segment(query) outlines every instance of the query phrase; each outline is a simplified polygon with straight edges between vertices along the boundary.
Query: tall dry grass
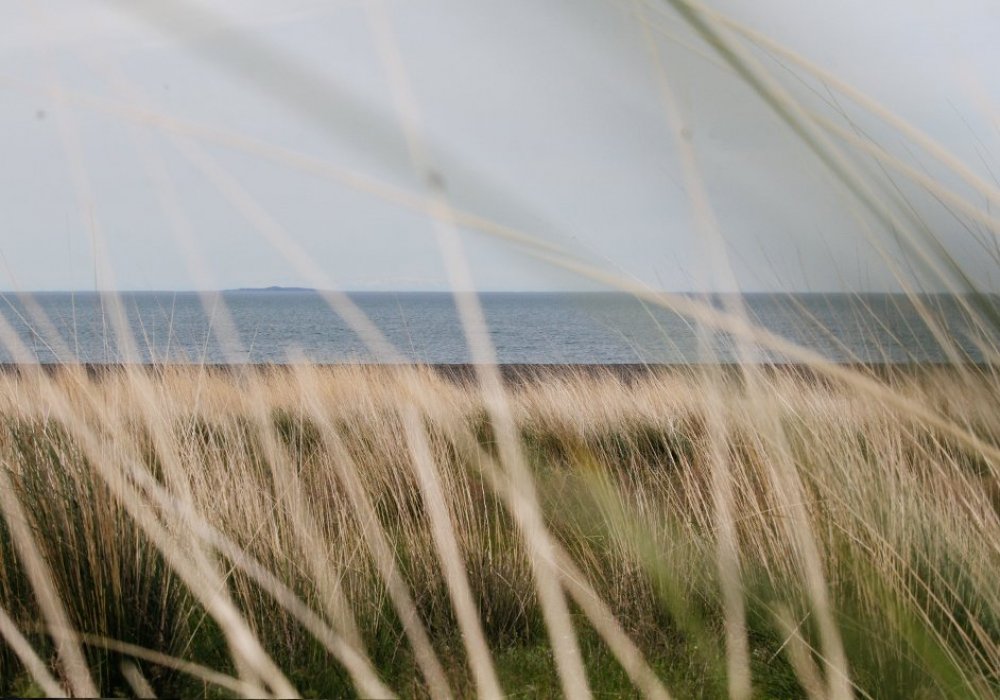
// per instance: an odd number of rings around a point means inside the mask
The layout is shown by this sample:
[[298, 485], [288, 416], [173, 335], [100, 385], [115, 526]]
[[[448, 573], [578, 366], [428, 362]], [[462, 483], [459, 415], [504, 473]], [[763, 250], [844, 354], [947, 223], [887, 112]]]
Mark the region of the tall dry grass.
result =
[[[999, 189], [927, 135], [853, 86], [750, 27], [694, 0], [625, 2], [648, 51], [667, 126], [676, 138], [684, 188], [712, 270], [702, 292], [736, 282], [670, 71], [657, 42], [683, 28], [686, 42], [747, 84], [825, 170], [857, 217], [860, 236], [918, 310], [951, 367], [893, 371], [840, 365], [756, 326], [734, 296], [721, 309], [694, 298], [655, 291], [533, 234], [460, 207], [434, 168], [447, 144], [429, 143], [387, 6], [367, 3], [372, 39], [392, 89], [397, 124], [340, 94], [329, 76], [236, 29], [204, 8], [181, 2], [122, 6], [168, 35], [193, 22], [232, 35], [225, 48], [204, 44], [201, 57], [233, 76], [266, 62], [256, 86], [331, 131], [363, 121], [374, 156], [397, 168], [396, 132], [405, 137], [409, 164], [424, 187], [412, 191], [290, 149], [157, 112], [100, 46], [81, 47], [81, 62], [107, 79], [122, 103], [68, 91], [50, 65], [44, 88], [5, 76], [5, 86], [51, 99], [76, 199], [87, 225], [103, 287], [115, 287], [80, 130], [68, 106], [81, 106], [166, 133], [170, 144], [311, 287], [338, 289], [318, 263], [202, 144], [246, 152], [427, 216], [456, 291], [475, 288], [460, 242], [466, 230], [487, 234], [549, 264], [687, 316], [707, 343], [720, 332], [738, 339], [741, 365], [633, 374], [546, 371], [503, 385], [475, 294], [455, 297], [478, 367], [459, 381], [425, 368], [285, 368], [117, 367], [93, 375], [69, 363], [44, 372], [1, 314], [0, 343], [20, 365], [0, 377], [0, 692], [62, 694], [463, 696], [637, 694], [653, 697], [991, 697], [1000, 695], [1000, 508], [996, 304], [958, 264], [952, 243], [922, 220], [893, 178], [908, 178], [944, 207], [995, 263]], [[938, 180], [869, 138], [842, 108], [821, 114], [761, 61], [766, 55], [885, 123], [947, 172]], [[128, 133], [196, 283], [205, 290], [220, 286], [196, 246], [194, 230], [164, 161], [145, 133]], [[918, 295], [923, 286], [960, 295], [985, 364], [974, 366]], [[378, 329], [345, 293], [327, 291], [323, 298], [381, 358], [398, 357]], [[117, 294], [107, 292], [107, 342], [134, 361], [138, 345]], [[234, 320], [205, 295], [206, 310], [229, 357], [243, 357]], [[23, 322], [44, 341], [60, 344], [50, 318], [26, 296]], [[798, 369], [762, 369], [751, 358], [760, 346], [798, 364]], [[522, 211], [517, 197], [486, 181], [475, 184], [513, 212]]]
[[[495, 427], [474, 384], [440, 376], [429, 368], [289, 368], [238, 371], [168, 368], [146, 374], [162, 436], [150, 426], [147, 400], [131, 372], [114, 369], [95, 376], [63, 369], [50, 377], [27, 369], [0, 377], [3, 468], [65, 613], [83, 645], [90, 674], [103, 693], [130, 688], [137, 672], [161, 693], [280, 691], [264, 671], [242, 670], [225, 623], [176, 567], [215, 568], [226, 596], [271, 660], [297, 690], [317, 694], [398, 692], [407, 695], [506, 692], [557, 688], [528, 551], [508, 496], [518, 490], [498, 467]], [[726, 693], [727, 623], [716, 562], [719, 531], [711, 464], [724, 459], [732, 482], [732, 515], [745, 617], [749, 685], [757, 696], [827, 696], [836, 674], [860, 697], [989, 697], [1000, 691], [1000, 598], [995, 587], [1000, 500], [995, 465], [939, 431], [804, 372], [773, 371], [761, 376], [780, 438], [760, 419], [758, 402], [738, 372], [676, 371], [620, 376], [609, 371], [541, 373], [510, 385], [509, 404], [541, 498], [540, 512], [555, 543], [562, 588], [577, 600], [572, 617], [594, 690], [621, 692], [634, 680], [644, 692], [682, 696]], [[990, 443], [999, 436], [993, 378], [963, 384], [957, 371], [925, 369], [891, 377], [892, 390], [933, 407]], [[56, 651], [8, 522], [0, 542], [0, 605], [58, 682], [68, 682], [67, 659]], [[818, 565], [845, 660], [832, 665], [817, 615], [809, 568]], [[169, 558], [136, 511], [120, 499], [127, 493], [143, 502], [165, 536], [187, 549], [188, 560]], [[23, 692], [30, 667], [9, 652], [3, 657], [4, 692]], [[170, 657], [167, 663], [122, 651], [122, 642]], [[77, 421], [58, 417], [62, 400], [80, 408]], [[803, 552], [802, 528], [811, 532], [818, 562]], [[709, 430], [713, 419], [727, 426], [722, 441]], [[413, 608], [398, 605], [400, 590], [406, 590]], [[210, 668], [191, 673], [179, 660]]]

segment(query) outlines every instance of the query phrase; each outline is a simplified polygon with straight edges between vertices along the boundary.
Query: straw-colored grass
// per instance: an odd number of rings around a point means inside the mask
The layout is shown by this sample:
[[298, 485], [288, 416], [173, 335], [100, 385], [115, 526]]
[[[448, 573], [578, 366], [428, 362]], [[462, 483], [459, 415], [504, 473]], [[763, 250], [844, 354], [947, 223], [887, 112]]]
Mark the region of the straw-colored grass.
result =
[[[554, 241], [468, 208], [445, 187], [439, 164], [462, 161], [429, 137], [387, 5], [365, 4], [399, 124], [353, 100], [322, 72], [190, 3], [126, 4], [131, 12], [168, 35], [188, 26], [226, 30], [227, 42], [190, 45], [222, 74], [255, 75], [255, 87], [340, 138], [363, 122], [372, 158], [397, 171], [407, 160], [394, 148], [400, 134], [419, 187], [410, 190], [304, 153], [156, 111], [98, 42], [80, 42], [78, 59], [96, 74], [106, 74], [119, 102], [65, 89], [56, 69], [44, 85], [10, 76], [0, 79], [9, 88], [51, 100], [72, 186], [91, 241], [96, 286], [117, 288], [79, 124], [68, 106], [79, 106], [159, 131], [220, 198], [312, 288], [341, 289], [324, 267], [205, 146], [241, 151], [428, 218], [453, 290], [476, 289], [461, 239], [474, 230], [555, 268], [685, 316], [706, 342], [718, 333], [735, 339], [741, 365], [640, 372], [545, 370], [503, 385], [476, 295], [457, 292], [455, 299], [476, 371], [457, 379], [420, 367], [138, 367], [138, 337], [116, 292], [102, 293], [106, 339], [127, 363], [91, 374], [68, 363], [43, 372], [6, 315], [0, 314], [0, 346], [19, 366], [0, 375], [0, 694], [279, 696], [565, 696], [895, 698], [1000, 697], [1000, 431], [996, 297], [961, 266], [959, 238], [924, 221], [893, 178], [900, 175], [925, 190], [996, 263], [998, 189], [937, 141], [822, 66], [697, 0], [622, 3], [641, 30], [709, 274], [698, 291], [739, 288], [688, 125], [659, 37], [677, 38], [742, 80], [822, 165], [858, 224], [858, 235], [913, 304], [950, 366], [900, 370], [843, 366], [754, 324], [735, 295], [721, 309], [694, 297], [655, 291]], [[129, 136], [197, 288], [220, 287], [196, 246], [195, 223], [153, 142], [137, 132]], [[868, 138], [836, 101], [846, 99], [951, 173], [940, 179]], [[973, 324], [970, 338], [988, 364], [970, 368], [956, 336], [923, 305], [922, 289], [953, 293]], [[403, 361], [377, 326], [344, 291], [319, 293], [378, 358]], [[514, 220], [541, 221], [514, 195], [471, 167], [459, 167], [465, 190], [490, 192], [496, 211], [526, 212]], [[829, 91], [831, 114], [821, 114], [758, 58], [763, 54]], [[205, 294], [206, 312], [229, 362], [246, 358], [232, 314]], [[66, 363], [75, 356], [40, 307], [25, 295], [22, 321]], [[808, 370], [762, 368], [749, 351], [759, 346]]]
[[[56, 633], [34, 590], [9, 512], [0, 534], [0, 605], [6, 649], [0, 656], [0, 693], [72, 687], [65, 648], [82, 645], [90, 676], [102, 693], [287, 693], [266, 668], [247, 666], [248, 649], [224, 611], [230, 608], [295, 690], [315, 695], [382, 694], [557, 693], [560, 683], [516, 506], [521, 489], [501, 467], [496, 431], [476, 386], [422, 368], [287, 368], [216, 371], [200, 368], [133, 371], [111, 369], [94, 378], [65, 367], [51, 376], [27, 369], [0, 377], [0, 463], [47, 573], [74, 634]], [[996, 462], [896, 409], [810, 375], [783, 370], [748, 375], [715, 369], [617, 375], [610, 372], [546, 372], [512, 383], [507, 394], [554, 554], [593, 692], [715, 696], [726, 694], [730, 627], [720, 579], [718, 469], [728, 481], [752, 693], [760, 697], [836, 694], [839, 687], [870, 697], [989, 697], [1000, 693], [1000, 596], [995, 585], [1000, 555], [1000, 492]], [[996, 383], [987, 373], [923, 369], [885, 379], [886, 392], [921, 403], [989, 445], [1000, 439]]]

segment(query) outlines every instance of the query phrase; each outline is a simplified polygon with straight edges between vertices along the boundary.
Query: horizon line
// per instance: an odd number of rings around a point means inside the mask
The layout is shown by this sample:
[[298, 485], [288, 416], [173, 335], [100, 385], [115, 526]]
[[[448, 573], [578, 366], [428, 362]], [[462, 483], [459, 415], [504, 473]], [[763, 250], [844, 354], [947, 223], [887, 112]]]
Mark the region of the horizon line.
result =
[[[611, 289], [581, 289], [543, 290], [523, 289], [443, 290], [395, 289], [327, 289], [307, 287], [272, 285], [261, 287], [236, 287], [210, 290], [188, 289], [46, 289], [20, 290], [0, 289], [0, 295], [69, 294], [212, 294], [239, 292], [311, 293], [372, 294], [426, 294], [459, 295], [478, 294], [614, 294], [634, 296], [633, 292]], [[689, 296], [768, 295], [885, 295], [910, 296], [908, 292], [900, 290], [804, 290], [800, 289], [784, 290], [767, 290], [709, 291], [652, 289], [648, 292]], [[963, 292], [957, 293], [945, 290], [916, 292], [917, 296], [977, 296], [998, 296], [1000, 292]]]

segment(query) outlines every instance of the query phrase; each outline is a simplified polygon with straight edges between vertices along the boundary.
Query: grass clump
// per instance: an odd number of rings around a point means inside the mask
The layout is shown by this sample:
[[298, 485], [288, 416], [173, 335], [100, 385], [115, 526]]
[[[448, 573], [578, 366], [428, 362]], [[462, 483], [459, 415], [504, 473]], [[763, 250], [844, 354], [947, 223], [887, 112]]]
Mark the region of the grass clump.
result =
[[[252, 379], [260, 391], [247, 393], [232, 377], [176, 370], [146, 376], [158, 402], [146, 405], [138, 382], [124, 371], [84, 380], [77, 376], [0, 376], [3, 464], [73, 628], [82, 635], [93, 678], [103, 694], [132, 693], [121, 663], [134, 657], [101, 647], [100, 639], [116, 640], [245, 679], [247, 672], [215, 610], [195, 591], [126, 503], [116, 479], [135, 487], [169, 537], [205, 555], [187, 564], [219, 572], [222, 589], [275, 664], [301, 693], [317, 696], [353, 694], [358, 681], [273, 586], [280, 584], [367, 660], [380, 682], [407, 697], [429, 693], [425, 672], [390, 585], [405, 586], [453, 693], [477, 692], [470, 656], [406, 434], [407, 407], [418, 411], [496, 679], [505, 692], [545, 698], [559, 692], [560, 677], [526, 546], [499, 469], [499, 439], [476, 390], [427, 372], [350, 368], [315, 370], [307, 393], [290, 369], [261, 371]], [[751, 687], [754, 697], [798, 697], [825, 685], [832, 673], [848, 673], [854, 691], [877, 697], [987, 697], [998, 693], [999, 601], [995, 585], [1000, 524], [996, 463], [939, 431], [804, 375], [769, 374], [761, 396], [704, 372], [644, 373], [627, 384], [599, 376], [537, 376], [510, 389], [510, 407], [537, 490], [544, 525], [649, 668], [677, 697], [726, 695], [731, 631], [718, 566], [719, 512], [714, 469], [730, 478]], [[8, 526], [0, 527], [0, 603], [59, 680], [64, 672]], [[593, 610], [575, 601], [569, 610], [592, 690], [617, 695], [640, 694]], [[886, 380], [888, 389], [945, 407], [955, 424], [976, 423], [976, 436], [991, 444], [1000, 434], [988, 414], [944, 400], [947, 378], [908, 375]], [[144, 678], [161, 694], [212, 695], [232, 692], [161, 662], [138, 660]], [[3, 694], [31, 694], [36, 689], [18, 657], [7, 648], [0, 656]], [[847, 659], [843, 670], [828, 665], [829, 640], [817, 604], [819, 584]], [[68, 424], [50, 409], [60, 392], [82, 392], [81, 421]], [[371, 540], [372, 527], [383, 533], [399, 581], [390, 584]], [[202, 520], [197, 530], [153, 495], [164, 493]], [[86, 442], [98, 445], [107, 470], [98, 471]], [[995, 388], [984, 380], [978, 400], [987, 401]], [[368, 501], [377, 522], [367, 521], [362, 501]], [[250, 560], [275, 579], [261, 579]]]

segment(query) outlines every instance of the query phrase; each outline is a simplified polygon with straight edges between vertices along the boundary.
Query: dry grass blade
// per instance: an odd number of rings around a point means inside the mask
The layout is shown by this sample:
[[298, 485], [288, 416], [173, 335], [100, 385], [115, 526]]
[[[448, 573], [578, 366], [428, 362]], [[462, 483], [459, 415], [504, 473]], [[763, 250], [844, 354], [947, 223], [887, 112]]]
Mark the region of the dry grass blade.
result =
[[[7, 456], [0, 458], [0, 510], [6, 523], [32, 587], [37, 602], [51, 630], [72, 630], [58, 592], [53, 584], [53, 577], [35, 541], [35, 535], [31, 532], [26, 515], [14, 489], [7, 471], [10, 467]], [[57, 638], [57, 651], [72, 694], [77, 696], [94, 697], [99, 694], [90, 674], [84, 657], [74, 634], [70, 632]], [[6, 322], [0, 318], [0, 338], [7, 334], [8, 329], [2, 327]]]
[[812, 657], [811, 651], [802, 638], [799, 631], [803, 621], [795, 623], [790, 611], [786, 608], [777, 612], [778, 621], [787, 635], [786, 639], [782, 647], [786, 652], [809, 699], [814, 700], [821, 700], [826, 697], [822, 676]]
[[[907, 212], [899, 213], [888, 205], [859, 170], [812, 121], [801, 104], [763, 69], [749, 54], [724, 34], [725, 26], [699, 3], [686, 0], [666, 0], [702, 38], [714, 48], [720, 56], [802, 141], [852, 195], [886, 230], [898, 232], [907, 252], [936, 282], [957, 295], [958, 300], [973, 318], [983, 316], [994, 326], [998, 320], [992, 305], [982, 302], [976, 284], [941, 242], [935, 233], [924, 227]], [[970, 304], [964, 294], [971, 294], [974, 303]], [[943, 341], [942, 347], [947, 351], [951, 344]]]
[[169, 656], [160, 652], [131, 644], [94, 635], [82, 634], [79, 639], [86, 644], [113, 651], [158, 665], [177, 670], [210, 684], [247, 698], [260, 697], [261, 688], [193, 662]]
[[[648, 697], [660, 700], [667, 700], [671, 695], [644, 658], [642, 653], [624, 631], [615, 616], [587, 580], [585, 573], [574, 563], [573, 559], [557, 541], [551, 541], [552, 565], [559, 574], [564, 586], [580, 607], [612, 651], [635, 685]], [[454, 437], [458, 446], [469, 459], [470, 463], [478, 465], [487, 481], [496, 492], [501, 495], [511, 512], [516, 514], [525, 507], [520, 502], [524, 497], [523, 493], [515, 486], [511, 476], [504, 471], [492, 456], [480, 446], [474, 436], [460, 429]], [[433, 407], [426, 408], [433, 416]]]
[[[709, 467], [712, 476], [718, 539], [718, 568], [726, 610], [727, 656], [727, 674], [730, 698], [737, 700], [749, 698], [752, 692], [750, 663], [739, 559], [739, 551], [733, 519], [734, 502], [730, 465], [721, 448], [726, 442], [724, 421], [720, 420], [718, 409], [708, 412], [713, 448]], [[706, 288], [739, 288], [726, 251], [725, 241], [720, 232], [690, 140], [684, 137], [684, 121], [657, 47], [645, 18], [641, 1], [635, 0], [632, 5], [642, 26], [643, 36], [655, 70], [662, 104], [681, 159], [685, 190], [691, 202], [695, 223], [703, 238], [704, 256], [712, 265], [712, 274], [703, 283]], [[742, 297], [727, 297], [727, 310], [737, 318], [747, 320]], [[737, 352], [743, 363], [749, 365], [749, 353], [745, 343], [738, 341]], [[701, 345], [710, 347], [705, 329], [700, 327]], [[718, 392], [711, 391], [716, 407], [719, 401]]]
[[[97, 468], [96, 473], [156, 545], [195, 594], [199, 596], [223, 629], [236, 657], [243, 661], [242, 670], [255, 675], [264, 674], [279, 695], [290, 697], [298, 695], [270, 659], [233, 605], [222, 592], [223, 588], [205, 578], [212, 575], [204, 568], [204, 561], [192, 560], [187, 553], [181, 550], [176, 539], [166, 530], [138, 492], [122, 478], [122, 473], [106, 461], [108, 454], [115, 454], [115, 450], [109, 450], [79, 412], [71, 407], [67, 396], [54, 386], [51, 378], [39, 370], [28, 375], [36, 384], [39, 398], [47, 403], [52, 415], [58, 418], [79, 442], [82, 450]], [[50, 623], [56, 643], [62, 648], [71, 649], [71, 627], [60, 609], [50, 610], [46, 607], [59, 603], [52, 588], [51, 577], [38, 568], [37, 551], [35, 563], [25, 562], [33, 585], [41, 592], [40, 603], [48, 616], [55, 615], [59, 623]], [[0, 341], [12, 348], [18, 348], [21, 355], [27, 354], [20, 341], [5, 319], [0, 316]], [[94, 692], [82, 694], [93, 696], [98, 694], [86, 673], [86, 666], [78, 650], [81, 671]], [[21, 518], [8, 524], [15, 533], [27, 521], [19, 510]], [[13, 489], [4, 487], [2, 497], [8, 502], [13, 496]], [[9, 483], [6, 473], [0, 473], [0, 478]], [[54, 600], [44, 599], [46, 590]], [[33, 547], [29, 539], [27, 545]]]
[[137, 482], [144, 487], [154, 501], [166, 511], [174, 513], [179, 521], [185, 522], [199, 539], [216, 549], [265, 589], [271, 597], [300, 622], [348, 671], [359, 692], [368, 697], [394, 697], [394, 693], [382, 683], [363, 652], [353, 647], [335, 632], [310, 608], [306, 605], [281, 581], [234, 542], [210, 526], [188, 503], [180, 502], [159, 486], [155, 480], [138, 471], [135, 476]]
[[720, 24], [729, 28], [814, 75], [882, 119], [950, 168], [966, 182], [992, 201], [1000, 201], [1000, 187], [985, 180], [970, 169], [960, 158], [895, 112], [885, 107], [856, 87], [782, 44], [721, 12], [701, 3], [690, 3], [697, 6], [699, 11]]
[[489, 649], [480, 623], [478, 610], [467, 579], [464, 562], [455, 534], [455, 524], [449, 512], [447, 496], [428, 444], [426, 435], [415, 409], [404, 410], [403, 421], [414, 471], [417, 475], [424, 503], [431, 521], [440, 564], [446, 579], [476, 684], [477, 694], [485, 698], [498, 698], [503, 697], [496, 675]]
[[[999, 312], [948, 237], [920, 215], [924, 203], [961, 226], [989, 262], [1000, 263], [998, 187], [903, 117], [789, 48], [696, 0], [628, 0], [644, 40], [704, 262], [698, 297], [659, 291], [535, 235], [474, 212], [459, 194], [491, 192], [486, 208], [514, 220], [542, 220], [476, 169], [454, 190], [438, 166], [464, 164], [424, 119], [411, 64], [384, 0], [350, 8], [368, 27], [397, 118], [335, 82], [329, 70], [185, 0], [112, 4], [177, 40], [194, 24], [211, 38], [184, 49], [331, 135], [350, 125], [367, 158], [418, 184], [411, 190], [261, 139], [164, 114], [129, 81], [114, 52], [74, 42], [86, 69], [107, 78], [121, 103], [63, 88], [55, 52], [40, 62], [47, 84], [0, 77], [0, 85], [52, 104], [54, 136], [64, 152], [68, 187], [91, 245], [104, 360], [125, 366], [88, 368], [66, 365], [82, 353], [46, 300], [0, 293], [0, 353], [17, 364], [0, 372], [0, 692], [42, 691], [52, 695], [229, 693], [252, 697], [315, 695], [501, 697], [505, 691], [582, 698], [635, 691], [649, 697], [995, 697], [1000, 695], [1000, 527]], [[650, 10], [681, 16], [696, 51], [742, 80], [808, 149], [857, 224], [865, 248], [903, 292], [887, 302], [908, 309], [899, 327], [865, 294], [849, 298], [849, 313], [865, 332], [859, 346], [802, 297], [787, 297], [803, 327], [777, 333], [739, 296], [714, 293], [741, 288], [704, 174], [657, 37]], [[169, 174], [172, 155], [253, 231], [346, 325], [330, 329], [388, 366], [318, 366], [291, 348], [270, 349], [284, 366], [233, 366], [253, 357], [229, 295], [201, 293], [205, 337], [178, 353], [193, 366], [139, 365], [161, 359], [148, 318], [118, 288], [112, 253], [114, 212], [96, 207], [98, 183], [73, 105], [122, 120], [192, 279], [204, 290], [223, 286], [199, 248], [195, 212], [182, 211], [187, 187]], [[391, 340], [399, 330], [336, 283], [325, 266], [208, 144], [315, 177], [426, 218], [458, 313], [448, 339], [473, 359], [465, 368], [414, 367]], [[667, 346], [674, 314], [703, 365], [669, 368], [502, 368], [465, 243], [475, 231], [592, 286], [632, 296]], [[870, 116], [934, 159], [941, 182], [864, 133]], [[945, 363], [928, 367], [906, 340], [917, 325]], [[763, 51], [790, 75], [830, 109], [828, 114], [758, 61]], [[928, 283], [948, 292], [961, 332], [922, 289]], [[903, 367], [837, 363], [898, 356], [918, 362]], [[167, 136], [165, 153], [139, 126]], [[204, 364], [216, 352], [230, 367]], [[42, 369], [40, 356], [62, 364]]]
[[123, 661], [121, 666], [122, 672], [130, 686], [136, 698], [153, 699], [157, 697], [155, 692], [149, 682], [135, 663], [127, 661]]
[[316, 393], [317, 384], [313, 370], [298, 364], [295, 371], [303, 402], [310, 416], [319, 427], [322, 442], [331, 455], [339, 477], [348, 495], [348, 500], [357, 517], [367, 545], [396, 608], [432, 696], [447, 698], [452, 695], [448, 680], [420, 617], [406, 582], [401, 573], [392, 547], [369, 497], [360, 480], [357, 466], [344, 446]]
[[48, 668], [32, 647], [30, 642], [25, 638], [4, 609], [0, 606], [0, 635], [6, 643], [14, 652], [24, 665], [31, 677], [48, 697], [67, 697], [63, 689], [51, 674]]
[[583, 571], [578, 568], [569, 555], [559, 545], [555, 545], [556, 565], [561, 572], [563, 582], [570, 594], [607, 644], [634, 684], [647, 697], [656, 700], [668, 700], [672, 697], [667, 689], [643, 657], [642, 653], [628, 636], [613, 613], [589, 584]]
[[487, 327], [470, 268], [463, 249], [454, 209], [430, 159], [430, 150], [425, 142], [421, 113], [396, 42], [390, 18], [383, 2], [378, 0], [368, 5], [370, 21], [382, 61], [388, 73], [412, 166], [431, 191], [432, 206], [431, 223], [444, 261], [455, 303], [488, 413], [497, 435], [502, 462], [524, 493], [515, 515], [521, 522], [523, 535], [528, 542], [540, 601], [556, 660], [564, 693], [569, 697], [584, 699], [590, 696], [586, 673], [566, 602], [556, 574], [551, 567], [551, 545], [540, 517], [531, 474], [526, 467], [524, 454], [515, 430], [497, 365], [497, 360], [486, 332]]

